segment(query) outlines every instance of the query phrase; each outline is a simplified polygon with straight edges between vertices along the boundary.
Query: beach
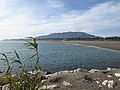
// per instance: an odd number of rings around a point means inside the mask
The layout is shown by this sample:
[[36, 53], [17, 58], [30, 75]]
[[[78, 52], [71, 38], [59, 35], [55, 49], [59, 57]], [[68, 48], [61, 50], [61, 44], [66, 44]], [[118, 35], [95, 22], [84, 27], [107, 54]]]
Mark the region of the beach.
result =
[[111, 49], [115, 50], [119, 50], [120, 52], [120, 41], [96, 41], [98, 40], [94, 41], [90, 41], [76, 40], [71, 41], [73, 40], [69, 41], [60, 41], [64, 43], [78, 44], [88, 45], [97, 46], [99, 47]]

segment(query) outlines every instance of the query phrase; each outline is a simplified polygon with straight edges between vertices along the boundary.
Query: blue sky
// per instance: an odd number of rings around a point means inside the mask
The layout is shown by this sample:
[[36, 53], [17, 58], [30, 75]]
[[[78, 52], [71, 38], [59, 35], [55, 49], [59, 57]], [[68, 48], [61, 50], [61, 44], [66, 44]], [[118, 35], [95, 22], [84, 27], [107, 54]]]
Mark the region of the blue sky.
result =
[[81, 32], [85, 32], [91, 34], [105, 37], [106, 36], [120, 36], [120, 0], [0, 0], [0, 39], [13, 38], [22, 38], [28, 36], [32, 36], [45, 35], [50, 33], [59, 32], [63, 32], [72, 31], [76, 32], [80, 31]]

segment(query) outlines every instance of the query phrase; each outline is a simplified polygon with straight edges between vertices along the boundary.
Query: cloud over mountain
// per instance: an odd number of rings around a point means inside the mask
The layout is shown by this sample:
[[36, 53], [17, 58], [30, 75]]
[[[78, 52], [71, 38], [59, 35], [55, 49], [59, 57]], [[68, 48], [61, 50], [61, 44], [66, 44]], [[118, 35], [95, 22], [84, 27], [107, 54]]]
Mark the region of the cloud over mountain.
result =
[[[3, 38], [24, 37], [30, 35], [39, 35], [52, 33], [57, 32], [73, 31], [75, 32], [80, 31], [84, 32], [98, 35], [103, 36], [109, 36], [116, 35], [120, 36], [120, 1], [118, 0], [114, 1], [112, 0], [108, 0], [105, 2], [94, 4], [94, 5], [89, 7], [89, 6], [86, 5], [87, 9], [85, 9], [82, 6], [81, 3], [78, 2], [81, 6], [78, 7], [77, 5], [73, 7], [71, 3], [74, 3], [75, 1], [70, 0], [69, 4], [63, 0], [50, 0], [30, 1], [28, 4], [28, 2], [24, 0], [0, 0], [0, 37]], [[73, 9], [76, 7], [78, 9]], [[83, 4], [85, 3], [83, 0]], [[83, 8], [83, 9], [79, 9], [82, 8]], [[103, 1], [105, 0], [101, 0]]]

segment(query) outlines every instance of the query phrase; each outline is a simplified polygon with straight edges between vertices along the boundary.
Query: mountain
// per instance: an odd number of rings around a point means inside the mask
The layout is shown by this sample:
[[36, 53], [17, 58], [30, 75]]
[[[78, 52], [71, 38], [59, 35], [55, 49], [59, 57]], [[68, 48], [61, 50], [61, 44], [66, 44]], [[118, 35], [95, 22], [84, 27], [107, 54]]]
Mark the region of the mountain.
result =
[[52, 33], [48, 35], [41, 36], [35, 37], [38, 39], [48, 39], [55, 38], [53, 39], [60, 38], [97, 38], [99, 36], [96, 36], [82, 32], [65, 32], [61, 33]]

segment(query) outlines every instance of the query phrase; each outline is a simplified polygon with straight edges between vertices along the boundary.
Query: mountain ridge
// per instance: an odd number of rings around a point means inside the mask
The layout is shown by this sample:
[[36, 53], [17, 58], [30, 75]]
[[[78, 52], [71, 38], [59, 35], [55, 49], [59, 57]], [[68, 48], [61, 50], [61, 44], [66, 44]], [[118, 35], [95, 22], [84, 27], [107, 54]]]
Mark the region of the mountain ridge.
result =
[[45, 39], [50, 38], [48, 39], [53, 38], [98, 38], [98, 36], [93, 35], [85, 33], [86, 32], [63, 32], [61, 33], [51, 33], [47, 35], [39, 36], [35, 37], [38, 39]]

